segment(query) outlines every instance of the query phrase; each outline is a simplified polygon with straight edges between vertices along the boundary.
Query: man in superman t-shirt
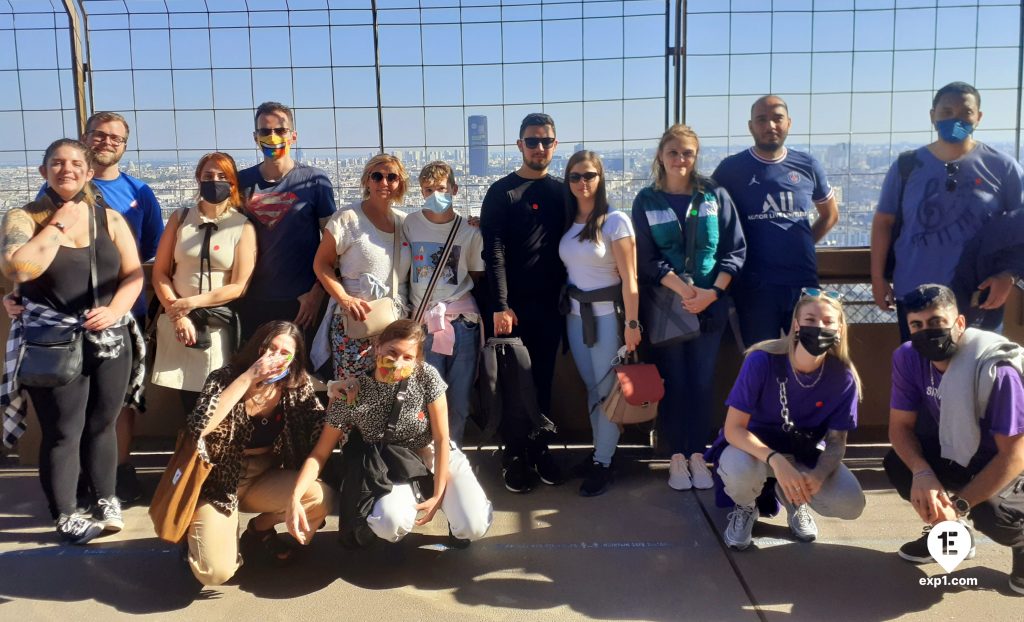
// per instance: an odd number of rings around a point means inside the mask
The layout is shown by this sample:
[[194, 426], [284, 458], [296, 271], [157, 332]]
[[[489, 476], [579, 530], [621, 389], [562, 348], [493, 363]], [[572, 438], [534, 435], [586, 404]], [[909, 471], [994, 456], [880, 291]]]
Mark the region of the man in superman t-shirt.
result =
[[293, 321], [303, 329], [309, 344], [325, 294], [312, 269], [313, 259], [320, 242], [322, 226], [336, 210], [332, 182], [321, 169], [298, 163], [290, 155], [297, 138], [291, 109], [279, 103], [266, 101], [256, 111], [254, 137], [264, 158], [262, 163], [239, 172], [239, 185], [245, 199], [246, 209], [256, 228], [258, 249], [255, 270], [245, 295], [235, 306], [241, 320], [243, 341], [248, 339], [261, 324], [272, 320]]

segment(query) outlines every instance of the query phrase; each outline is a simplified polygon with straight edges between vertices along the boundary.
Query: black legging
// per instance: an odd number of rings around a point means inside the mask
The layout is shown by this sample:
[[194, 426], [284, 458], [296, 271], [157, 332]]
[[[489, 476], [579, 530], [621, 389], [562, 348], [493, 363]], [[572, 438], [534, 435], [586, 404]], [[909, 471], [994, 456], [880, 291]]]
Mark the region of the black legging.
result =
[[76, 508], [76, 492], [80, 470], [80, 446], [84, 439], [88, 446], [86, 457], [88, 472], [98, 499], [114, 496], [117, 463], [116, 420], [124, 401], [131, 370], [130, 336], [126, 328], [119, 328], [123, 333], [125, 347], [116, 359], [98, 359], [90, 342], [84, 342], [83, 374], [65, 386], [52, 388], [27, 388], [39, 420], [42, 433], [39, 469], [41, 483], [53, 517], [74, 512]]

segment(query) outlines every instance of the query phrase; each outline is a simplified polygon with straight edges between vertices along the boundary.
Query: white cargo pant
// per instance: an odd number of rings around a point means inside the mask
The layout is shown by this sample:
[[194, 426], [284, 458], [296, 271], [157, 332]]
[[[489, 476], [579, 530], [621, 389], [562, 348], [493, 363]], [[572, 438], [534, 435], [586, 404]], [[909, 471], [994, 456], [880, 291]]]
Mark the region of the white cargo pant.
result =
[[[492, 505], [479, 484], [466, 457], [453, 443], [449, 460], [449, 478], [441, 507], [449, 523], [452, 534], [457, 538], [476, 541], [485, 535], [492, 523], [493, 515]], [[415, 507], [418, 503], [410, 484], [396, 484], [389, 493], [376, 501], [367, 520], [368, 527], [379, 537], [390, 542], [397, 542], [414, 529], [417, 512]], [[432, 466], [432, 460], [427, 465]]]

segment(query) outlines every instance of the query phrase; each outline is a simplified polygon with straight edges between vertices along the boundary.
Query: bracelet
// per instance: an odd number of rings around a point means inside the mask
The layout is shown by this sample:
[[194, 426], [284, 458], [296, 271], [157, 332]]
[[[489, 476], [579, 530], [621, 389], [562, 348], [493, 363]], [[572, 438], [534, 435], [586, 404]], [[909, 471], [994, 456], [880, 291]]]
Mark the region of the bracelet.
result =
[[767, 457], [765, 460], [765, 463], [770, 466], [770, 461], [772, 457], [779, 453], [778, 451], [772, 451]]
[[933, 470], [929, 469], [924, 469], [913, 474], [913, 479], [916, 479], [920, 477], [931, 476], [935, 475]]

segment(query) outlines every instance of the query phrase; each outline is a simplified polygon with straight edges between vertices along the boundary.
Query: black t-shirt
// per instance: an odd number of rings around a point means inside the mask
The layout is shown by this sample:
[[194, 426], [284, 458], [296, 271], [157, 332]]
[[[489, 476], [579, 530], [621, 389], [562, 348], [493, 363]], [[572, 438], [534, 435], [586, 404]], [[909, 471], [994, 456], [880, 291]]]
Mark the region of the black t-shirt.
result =
[[481, 231], [484, 241], [483, 255], [489, 282], [489, 304], [491, 312], [526, 306], [556, 306], [559, 291], [566, 279], [566, 272], [558, 254], [558, 245], [567, 225], [566, 189], [561, 179], [549, 175], [539, 179], [527, 179], [512, 173], [492, 184], [485, 196], [481, 212]]

